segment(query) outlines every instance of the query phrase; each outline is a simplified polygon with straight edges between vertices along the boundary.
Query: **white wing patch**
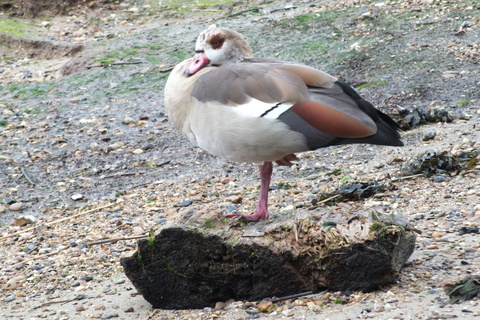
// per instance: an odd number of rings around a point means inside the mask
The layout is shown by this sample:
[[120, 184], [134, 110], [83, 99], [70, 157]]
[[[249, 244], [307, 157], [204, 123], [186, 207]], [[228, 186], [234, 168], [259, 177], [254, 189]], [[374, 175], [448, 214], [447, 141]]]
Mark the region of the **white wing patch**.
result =
[[280, 102], [276, 104], [272, 103], [268, 103], [255, 99], [251, 99], [248, 103], [236, 106], [234, 109], [235, 111], [247, 116], [252, 117], [262, 117], [268, 119], [276, 119], [283, 113], [293, 106], [292, 104], [285, 104]]

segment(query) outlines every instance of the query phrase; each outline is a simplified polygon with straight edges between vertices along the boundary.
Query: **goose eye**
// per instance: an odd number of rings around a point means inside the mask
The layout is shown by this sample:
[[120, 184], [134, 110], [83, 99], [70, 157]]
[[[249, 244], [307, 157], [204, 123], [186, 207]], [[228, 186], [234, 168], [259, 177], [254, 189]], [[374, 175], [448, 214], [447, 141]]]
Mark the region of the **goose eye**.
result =
[[219, 35], [215, 35], [217, 36], [212, 37], [209, 43], [213, 49], [220, 49], [222, 46], [225, 40], [224, 38]]

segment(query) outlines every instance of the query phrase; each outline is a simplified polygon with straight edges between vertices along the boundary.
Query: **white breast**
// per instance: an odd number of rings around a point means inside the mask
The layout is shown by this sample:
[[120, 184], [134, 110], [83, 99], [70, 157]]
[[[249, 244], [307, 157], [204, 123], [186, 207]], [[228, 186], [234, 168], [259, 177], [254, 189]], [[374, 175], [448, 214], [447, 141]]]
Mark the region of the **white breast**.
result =
[[257, 162], [278, 160], [289, 154], [308, 150], [305, 137], [300, 133], [290, 130], [286, 124], [276, 119], [278, 116], [290, 107], [289, 105], [266, 103], [252, 99], [249, 104], [233, 107], [213, 102], [206, 103], [194, 102], [197, 106], [191, 109], [189, 120], [191, 135], [190, 139], [203, 149], [212, 154], [220, 156], [232, 161], [245, 162]]

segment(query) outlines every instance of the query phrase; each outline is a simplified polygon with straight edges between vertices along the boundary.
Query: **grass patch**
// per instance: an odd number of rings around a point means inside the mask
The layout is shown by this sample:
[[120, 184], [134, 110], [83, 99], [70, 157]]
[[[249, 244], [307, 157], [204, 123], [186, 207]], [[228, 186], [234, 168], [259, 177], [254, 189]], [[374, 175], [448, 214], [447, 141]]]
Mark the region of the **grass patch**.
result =
[[23, 111], [24, 113], [32, 115], [36, 115], [41, 113], [43, 112], [42, 109], [38, 108], [34, 108], [30, 109], [29, 108], [25, 108]]
[[346, 12], [326, 11], [321, 12], [302, 14], [288, 19], [284, 19], [279, 22], [279, 26], [287, 28], [293, 28], [305, 30], [312, 29], [321, 29], [327, 26], [335, 26], [337, 19], [341, 18]]
[[377, 85], [379, 84], [386, 83], [386, 80], [380, 80], [378, 81], [372, 82], [363, 84], [359, 86], [356, 88], [354, 88], [358, 91], [366, 87], [371, 86]]
[[225, 5], [229, 4], [233, 2], [233, 0], [199, 0], [195, 1], [185, 0], [165, 0], [161, 3], [165, 6], [171, 7], [172, 9], [186, 11], [191, 8], [199, 8], [203, 9], [208, 8], [214, 5]]
[[183, 50], [179, 49], [174, 49], [176, 50], [170, 51], [169, 50], [168, 54], [177, 58], [179, 60], [177, 61], [182, 61], [186, 59], [190, 56], [190, 54]]
[[127, 48], [126, 49], [118, 50], [113, 51], [106, 54], [105, 56], [101, 58], [96, 59], [94, 60], [98, 62], [102, 65], [109, 65], [118, 61], [132, 60], [133, 56], [135, 56], [140, 53], [137, 49]]
[[2, 34], [6, 34], [15, 36], [19, 37], [26, 36], [26, 32], [33, 29], [32, 27], [24, 24], [19, 23], [14, 21], [2, 19], [0, 19], [0, 33]]

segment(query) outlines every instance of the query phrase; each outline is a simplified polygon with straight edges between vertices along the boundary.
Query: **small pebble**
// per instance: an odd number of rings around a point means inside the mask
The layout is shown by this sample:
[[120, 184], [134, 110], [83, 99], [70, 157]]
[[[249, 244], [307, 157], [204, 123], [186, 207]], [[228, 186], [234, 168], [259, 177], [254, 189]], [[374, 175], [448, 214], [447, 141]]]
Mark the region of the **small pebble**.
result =
[[433, 237], [431, 238], [440, 238], [444, 236], [442, 233], [438, 232], [433, 232], [431, 236]]
[[71, 287], [75, 287], [80, 286], [80, 282], [78, 281], [74, 281], [71, 285]]
[[84, 306], [83, 305], [80, 305], [76, 306], [75, 310], [78, 312], [84, 311], [86, 310]]
[[217, 302], [215, 305], [214, 309], [216, 310], [220, 310], [224, 308], [226, 306], [224, 302]]
[[18, 288], [21, 287], [26, 280], [25, 279], [23, 276], [20, 276], [12, 278], [11, 279], [7, 281], [4, 288], [7, 290], [13, 290]]
[[142, 145], [142, 150], [146, 151], [149, 150], [153, 149], [154, 147], [155, 146], [151, 143], [149, 143], [145, 145], [143, 147]]
[[14, 300], [15, 300], [15, 296], [14, 295], [10, 295], [6, 297], [5, 297], [4, 301], [6, 302], [10, 302]]
[[257, 306], [258, 310], [261, 312], [269, 312], [273, 307], [273, 303], [270, 301], [266, 302], [260, 302]]
[[122, 124], [128, 124], [126, 125], [133, 123], [135, 123], [135, 120], [129, 116], [125, 116], [123, 120], [122, 119]]
[[106, 315], [105, 315], [100, 318], [102, 319], [106, 319], [117, 318], [118, 316], [118, 314], [116, 313], [111, 313]]
[[433, 181], [438, 183], [440, 182], [444, 182], [450, 180], [447, 177], [443, 176], [435, 176], [434, 178], [433, 176]]
[[243, 201], [243, 197], [238, 195], [234, 195], [227, 197], [225, 200], [232, 203], [237, 204], [241, 203]]
[[287, 310], [283, 310], [282, 313], [284, 316], [291, 317], [294, 315], [294, 310], [292, 309], [285, 309]]
[[77, 194], [73, 194], [71, 197], [72, 200], [76, 201], [81, 200], [83, 199], [83, 195], [79, 193], [75, 193]]
[[0, 214], [7, 212], [6, 211], [6, 207], [2, 205], [0, 205]]
[[34, 216], [30, 215], [25, 215], [27, 216], [22, 216], [16, 217], [13, 223], [14, 226], [19, 226], [21, 227], [29, 224], [33, 224], [35, 223], [37, 219]]
[[142, 227], [138, 226], [137, 226], [133, 228], [132, 233], [137, 235], [142, 234], [144, 233], [144, 229]]
[[134, 308], [133, 307], [129, 307], [125, 309], [124, 312], [127, 313], [134, 312]]
[[12, 211], [21, 211], [24, 207], [23, 203], [19, 202], [17, 202], [12, 204], [11, 204], [9, 208], [11, 212]]
[[25, 248], [25, 250], [23, 250], [27, 253], [30, 253], [34, 251], [38, 250], [38, 248], [35, 244], [31, 243], [29, 243]]
[[422, 140], [425, 141], [433, 140], [436, 136], [436, 132], [429, 132], [425, 134]]
[[186, 200], [182, 202], [177, 206], [184, 207], [189, 206], [194, 202], [191, 200]]

